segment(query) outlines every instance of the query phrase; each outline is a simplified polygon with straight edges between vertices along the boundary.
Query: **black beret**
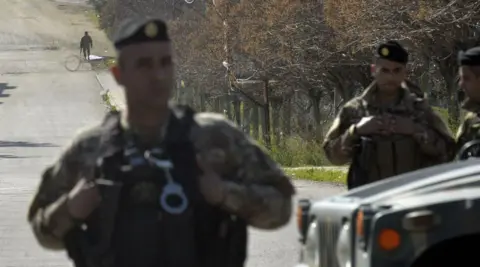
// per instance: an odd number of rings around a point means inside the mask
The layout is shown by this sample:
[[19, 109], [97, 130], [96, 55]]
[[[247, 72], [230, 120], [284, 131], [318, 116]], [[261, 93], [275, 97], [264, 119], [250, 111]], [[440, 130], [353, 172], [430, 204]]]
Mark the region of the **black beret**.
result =
[[395, 41], [387, 41], [387, 42], [380, 45], [377, 49], [377, 53], [379, 58], [381, 58], [400, 63], [405, 64], [408, 62], [409, 53], [397, 42]]
[[141, 18], [137, 17], [126, 19], [120, 23], [118, 28], [113, 37], [114, 46], [117, 50], [129, 45], [148, 42], [157, 41], [170, 41], [168, 34], [167, 29], [166, 23], [161, 19], [158, 18], [146, 17]]
[[476, 47], [469, 49], [466, 51], [460, 51], [458, 54], [457, 61], [458, 59], [458, 64], [461, 66], [479, 66], [480, 64], [480, 47]]

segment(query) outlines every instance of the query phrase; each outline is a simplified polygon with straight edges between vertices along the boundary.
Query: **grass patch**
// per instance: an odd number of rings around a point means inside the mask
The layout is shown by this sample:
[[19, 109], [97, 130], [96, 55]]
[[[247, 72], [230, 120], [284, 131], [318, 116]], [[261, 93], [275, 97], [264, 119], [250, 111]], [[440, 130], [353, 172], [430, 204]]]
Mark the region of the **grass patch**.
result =
[[[322, 166], [331, 165], [325, 156], [322, 144], [314, 141], [308, 141], [303, 139], [299, 137], [291, 136], [293, 137], [284, 137], [279, 145], [273, 145], [271, 149], [267, 151], [272, 158], [282, 166], [296, 167], [307, 166]], [[263, 145], [261, 140], [258, 142]]]
[[[447, 109], [438, 107], [432, 107], [432, 108], [442, 119], [448, 126], [450, 129], [452, 133], [456, 133], [459, 126], [459, 124], [458, 122], [453, 124], [449, 122], [449, 114]], [[464, 112], [461, 112], [460, 116], [462, 117], [464, 116]]]
[[433, 110], [441, 117], [444, 122], [448, 122], [449, 114], [448, 115], [448, 110], [444, 108], [436, 107], [432, 107]]
[[116, 62], [115, 58], [111, 57], [106, 57], [102, 60], [95, 60], [89, 61], [90, 65], [92, 66], [92, 70], [99, 71], [109, 70], [112, 67], [116, 64]]
[[467, 112], [466, 110], [460, 109], [459, 118], [461, 119], [452, 123], [453, 122], [449, 122], [449, 114], [447, 109], [438, 107], [433, 107], [434, 111], [436, 111], [441, 117], [444, 121], [444, 122], [448, 124], [449, 127], [453, 134], [456, 134], [457, 131], [463, 118], [466, 116]]
[[115, 106], [114, 101], [109, 91], [110, 90], [104, 90], [101, 94], [102, 100], [106, 106], [106, 108], [110, 111], [118, 111], [118, 109], [116, 105]]
[[109, 69], [114, 66], [116, 65], [116, 59], [114, 58], [107, 58], [109, 59], [105, 59], [104, 64], [105, 62], [106, 67]]
[[321, 182], [330, 182], [335, 183], [346, 184], [346, 180], [347, 172], [340, 170], [328, 170], [320, 168], [303, 168], [293, 169], [285, 168], [285, 172], [293, 178], [298, 179], [314, 181]]

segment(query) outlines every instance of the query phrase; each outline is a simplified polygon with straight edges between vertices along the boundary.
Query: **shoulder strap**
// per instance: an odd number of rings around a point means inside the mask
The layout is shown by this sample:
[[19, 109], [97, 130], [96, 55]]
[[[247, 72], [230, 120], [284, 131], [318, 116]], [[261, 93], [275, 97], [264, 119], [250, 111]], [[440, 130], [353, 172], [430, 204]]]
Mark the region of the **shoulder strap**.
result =
[[101, 130], [101, 143], [104, 147], [100, 148], [101, 152], [101, 157], [107, 157], [112, 155], [117, 152], [116, 148], [121, 147], [123, 141], [122, 136], [123, 130], [121, 126], [121, 117], [120, 112], [116, 111], [109, 111], [106, 115], [103, 121], [100, 126]]
[[121, 130], [120, 123], [121, 119], [120, 112], [118, 111], [111, 111], [107, 113], [100, 126], [102, 130], [102, 138], [112, 137], [117, 135], [119, 134]]
[[176, 105], [171, 107], [171, 111], [172, 113], [168, 127], [167, 132], [165, 139], [166, 143], [169, 144], [187, 143], [190, 142], [190, 138], [189, 134], [192, 127], [195, 123], [194, 116], [196, 112], [190, 107], [185, 105]]

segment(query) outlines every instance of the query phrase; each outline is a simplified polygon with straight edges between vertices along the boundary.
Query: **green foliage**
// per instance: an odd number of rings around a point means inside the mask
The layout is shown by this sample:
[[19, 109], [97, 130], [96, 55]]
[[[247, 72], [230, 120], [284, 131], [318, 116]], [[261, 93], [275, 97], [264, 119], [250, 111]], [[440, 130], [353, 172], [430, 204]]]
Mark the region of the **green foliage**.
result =
[[[434, 111], [437, 112], [444, 121], [446, 123], [447, 123], [451, 131], [455, 134], [457, 131], [460, 124], [460, 121], [456, 121], [452, 123], [449, 119], [449, 114], [447, 109], [438, 107], [433, 107]], [[460, 118], [463, 118], [465, 114], [464, 111], [461, 111], [460, 114]]]
[[346, 171], [340, 170], [330, 170], [319, 168], [300, 168], [288, 169], [288, 168], [284, 171], [293, 178], [298, 179], [308, 180], [322, 182], [328, 182], [345, 184], [347, 175]]
[[[301, 166], [321, 166], [330, 165], [324, 153], [323, 147], [320, 143], [313, 141], [307, 141], [302, 139], [298, 137], [285, 137], [279, 145], [273, 145], [271, 149], [268, 152], [272, 158], [282, 166], [294, 167]], [[263, 143], [260, 139], [259, 143], [262, 144]]]
[[111, 111], [117, 111], [118, 109], [119, 108], [115, 105], [111, 95], [109, 91], [107, 90], [101, 93], [102, 100], [104, 103], [107, 109]]
[[435, 112], [440, 116], [445, 123], [447, 123], [451, 131], [454, 132], [456, 131], [457, 126], [453, 125], [449, 123], [449, 119], [448, 110], [444, 108], [438, 107], [432, 107]]

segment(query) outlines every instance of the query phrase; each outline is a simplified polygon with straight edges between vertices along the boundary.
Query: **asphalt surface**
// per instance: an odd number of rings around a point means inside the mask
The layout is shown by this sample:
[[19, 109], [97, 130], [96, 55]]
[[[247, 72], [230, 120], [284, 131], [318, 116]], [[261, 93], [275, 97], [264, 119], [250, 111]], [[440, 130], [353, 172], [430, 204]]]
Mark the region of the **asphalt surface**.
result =
[[[93, 72], [67, 72], [63, 66], [63, 59], [73, 52], [60, 47], [55, 47], [61, 37], [72, 33], [60, 25], [66, 21], [53, 21], [64, 17], [57, 14], [51, 1], [45, 0], [7, 0], [0, 9], [0, 16], [3, 20], [0, 24], [0, 267], [41, 267], [70, 266], [63, 252], [49, 252], [41, 248], [36, 242], [26, 221], [27, 209], [38, 184], [41, 171], [54, 160], [76, 132], [100, 121], [105, 110], [100, 97], [101, 88]], [[248, 267], [290, 267], [297, 261], [297, 232], [293, 218], [289, 225], [275, 232], [251, 230]], [[297, 182], [298, 197], [320, 198], [343, 191], [339, 186], [305, 182]], [[75, 29], [78, 33], [84, 29]]]
[[[249, 247], [249, 259], [247, 263], [247, 267], [292, 267], [298, 261], [298, 232], [295, 218], [292, 216], [289, 224], [283, 228], [272, 232], [264, 231], [260, 231], [253, 229], [250, 230], [251, 236]], [[317, 183], [306, 181], [295, 181], [297, 192], [294, 202], [301, 198], [319, 199], [339, 193], [345, 190], [343, 186], [321, 183]]]

